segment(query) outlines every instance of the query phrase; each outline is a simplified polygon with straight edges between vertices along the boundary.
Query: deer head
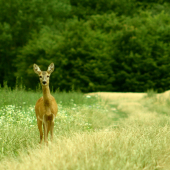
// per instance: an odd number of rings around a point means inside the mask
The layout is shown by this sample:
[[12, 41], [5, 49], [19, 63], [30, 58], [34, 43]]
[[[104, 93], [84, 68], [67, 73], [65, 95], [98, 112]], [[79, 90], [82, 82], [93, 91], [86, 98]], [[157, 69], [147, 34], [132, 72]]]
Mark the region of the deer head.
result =
[[38, 74], [40, 81], [41, 85], [44, 86], [48, 86], [49, 84], [49, 79], [51, 74], [54, 70], [54, 63], [51, 63], [48, 67], [47, 71], [41, 71], [41, 70], [37, 64], [34, 64], [33, 67], [35, 73]]

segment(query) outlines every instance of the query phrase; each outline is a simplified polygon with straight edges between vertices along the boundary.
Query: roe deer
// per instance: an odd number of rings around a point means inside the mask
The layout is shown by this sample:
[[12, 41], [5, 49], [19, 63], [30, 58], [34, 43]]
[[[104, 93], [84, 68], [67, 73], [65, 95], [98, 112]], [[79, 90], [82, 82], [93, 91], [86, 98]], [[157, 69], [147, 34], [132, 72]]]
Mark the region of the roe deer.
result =
[[40, 145], [42, 142], [43, 136], [42, 125], [43, 123], [44, 133], [44, 142], [48, 144], [48, 136], [49, 130], [51, 133], [51, 140], [52, 142], [53, 138], [54, 120], [56, 116], [58, 111], [58, 107], [54, 97], [50, 94], [49, 83], [49, 79], [50, 75], [54, 70], [54, 63], [51, 63], [48, 67], [47, 71], [41, 71], [38, 65], [34, 64], [33, 67], [35, 73], [39, 75], [40, 82], [42, 87], [43, 95], [36, 103], [35, 108], [36, 115], [38, 127], [40, 134]]

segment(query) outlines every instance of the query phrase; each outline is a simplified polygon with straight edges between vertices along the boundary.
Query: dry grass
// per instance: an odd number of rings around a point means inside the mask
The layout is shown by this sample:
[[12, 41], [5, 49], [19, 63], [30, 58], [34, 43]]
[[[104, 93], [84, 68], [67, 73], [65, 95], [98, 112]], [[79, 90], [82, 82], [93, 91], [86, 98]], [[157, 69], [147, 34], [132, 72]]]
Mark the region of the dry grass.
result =
[[20, 157], [16, 159], [7, 159], [1, 162], [0, 169], [21, 170], [34, 169], [38, 170], [45, 169], [49, 170], [66, 169], [85, 169], [87, 170], [92, 169], [96, 169], [100, 170], [105, 169], [140, 169], [162, 169], [166, 162], [170, 151], [170, 136], [169, 134], [170, 128], [168, 124], [164, 122], [164, 118], [158, 119], [150, 121], [138, 120], [131, 120], [131, 119], [124, 123], [116, 129], [105, 132], [105, 131], [89, 133], [75, 134], [68, 138], [64, 138], [56, 140], [55, 143], [50, 145], [49, 147], [41, 148], [34, 150], [30, 149], [27, 153], [21, 153]]
[[[170, 108], [167, 102], [167, 98], [162, 102], [157, 96], [148, 98], [145, 93], [141, 94], [126, 93], [110, 94], [98, 93], [98, 95], [102, 96], [110, 102], [116, 104], [118, 111], [126, 112], [128, 114], [128, 118], [124, 119], [120, 119], [117, 126], [111, 125], [102, 130], [96, 129], [96, 131], [82, 132], [73, 132], [68, 136], [61, 136], [48, 146], [34, 149], [30, 149], [26, 152], [21, 152], [17, 158], [6, 158], [0, 162], [0, 169], [9, 170], [31, 169], [42, 170], [51, 170], [55, 169], [64, 170], [111, 170], [115, 169], [126, 170], [147, 170], [170, 169], [170, 164], [169, 162], [170, 158], [169, 154], [170, 150], [170, 123], [169, 110]], [[95, 121], [97, 114], [92, 118], [95, 123]], [[96, 123], [100, 124], [99, 119]]]
[[114, 92], [97, 92], [95, 93], [88, 93], [88, 95], [96, 96], [96, 95], [103, 98], [103, 99], [108, 100], [118, 100], [116, 101], [122, 100], [120, 101], [124, 100], [128, 100], [133, 101], [139, 100], [146, 96], [148, 94], [144, 93], [132, 93], [126, 92], [128, 93]]

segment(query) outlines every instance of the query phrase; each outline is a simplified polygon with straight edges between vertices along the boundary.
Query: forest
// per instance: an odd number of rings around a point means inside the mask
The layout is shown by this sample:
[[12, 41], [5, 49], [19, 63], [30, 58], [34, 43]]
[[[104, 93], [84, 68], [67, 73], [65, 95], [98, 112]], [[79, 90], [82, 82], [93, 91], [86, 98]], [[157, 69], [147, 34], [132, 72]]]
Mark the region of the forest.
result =
[[43, 71], [53, 61], [55, 65], [55, 70], [51, 77], [50, 84], [52, 90], [65, 91], [72, 91], [70, 90], [85, 92], [103, 91], [128, 92], [144, 92], [150, 89], [160, 92], [170, 89], [170, 0], [73, 0], [17, 0], [13, 1], [9, 0], [0, 0], [0, 83], [1, 87], [7, 86], [13, 89], [18, 85], [23, 87], [27, 90], [37, 90], [39, 81], [33, 70], [33, 63], [38, 64]]

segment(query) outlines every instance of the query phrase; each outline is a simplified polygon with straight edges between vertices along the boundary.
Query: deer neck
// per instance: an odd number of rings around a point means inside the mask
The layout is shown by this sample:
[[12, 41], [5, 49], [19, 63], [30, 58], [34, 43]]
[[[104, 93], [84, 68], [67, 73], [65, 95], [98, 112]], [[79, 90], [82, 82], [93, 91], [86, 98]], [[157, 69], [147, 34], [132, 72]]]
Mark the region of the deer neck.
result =
[[45, 107], [49, 107], [51, 103], [51, 97], [50, 90], [49, 86], [44, 86], [46, 87], [42, 87], [43, 95], [44, 105]]

